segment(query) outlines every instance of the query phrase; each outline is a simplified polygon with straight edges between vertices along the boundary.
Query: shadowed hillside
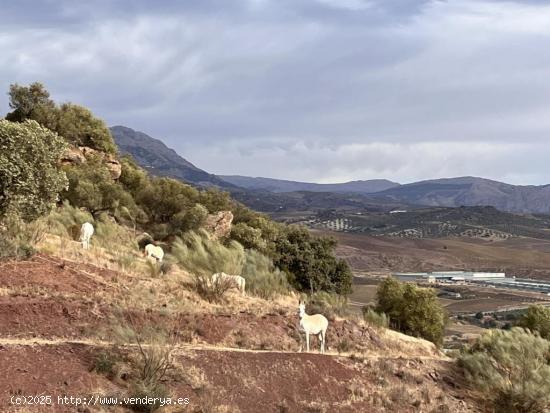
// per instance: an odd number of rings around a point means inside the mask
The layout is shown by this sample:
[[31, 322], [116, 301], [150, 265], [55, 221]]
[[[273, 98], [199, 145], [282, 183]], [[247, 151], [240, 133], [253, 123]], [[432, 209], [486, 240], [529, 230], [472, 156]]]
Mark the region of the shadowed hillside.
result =
[[219, 178], [200, 169], [179, 155], [172, 149], [168, 148], [162, 141], [153, 138], [143, 133], [124, 126], [113, 126], [110, 130], [121, 154], [123, 155], [128, 154], [132, 156], [140, 166], [157, 176], [166, 176], [180, 179], [193, 184], [204, 186], [216, 186], [224, 188], [233, 188], [233, 185]]
[[323, 192], [370, 194], [399, 186], [399, 184], [388, 180], [382, 179], [355, 181], [331, 184], [319, 184], [258, 177], [250, 177], [234, 175], [220, 175], [220, 178], [237, 186], [249, 189], [270, 191], [271, 192], [289, 192], [300, 191]]

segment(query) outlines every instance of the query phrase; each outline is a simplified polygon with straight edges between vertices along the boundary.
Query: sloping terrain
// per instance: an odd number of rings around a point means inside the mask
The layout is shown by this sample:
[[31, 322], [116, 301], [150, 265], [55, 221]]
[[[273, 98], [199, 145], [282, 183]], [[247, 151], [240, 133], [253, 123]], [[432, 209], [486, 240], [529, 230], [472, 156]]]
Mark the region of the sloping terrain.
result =
[[[109, 375], [97, 372], [96, 365], [100, 354], [117, 350], [122, 357], [135, 358], [136, 344], [129, 343], [115, 346], [109, 332], [119, 309], [132, 303], [152, 302], [153, 307], [138, 316], [160, 325], [177, 312], [178, 339], [171, 368], [163, 381], [173, 397], [190, 398], [190, 404], [184, 408], [165, 407], [159, 411], [232, 412], [359, 412], [365, 411], [410, 412], [419, 410], [464, 412], [477, 411], [461, 384], [451, 361], [439, 353], [431, 343], [385, 330], [376, 330], [363, 323], [331, 317], [328, 337], [329, 355], [299, 353], [296, 310], [286, 301], [267, 302], [256, 298], [243, 298], [236, 295], [223, 305], [209, 305], [181, 286], [181, 274], [175, 273], [159, 278], [150, 278], [85, 264], [94, 260], [94, 253], [80, 253], [80, 259], [69, 260], [41, 254], [28, 261], [0, 261], [0, 368], [4, 373], [0, 379], [0, 411], [40, 411], [73, 412], [129, 411], [124, 407], [58, 405], [24, 410], [9, 403], [13, 395], [91, 396], [96, 395], [121, 397], [128, 394], [129, 369], [122, 368]], [[141, 311], [139, 305], [131, 311]]]

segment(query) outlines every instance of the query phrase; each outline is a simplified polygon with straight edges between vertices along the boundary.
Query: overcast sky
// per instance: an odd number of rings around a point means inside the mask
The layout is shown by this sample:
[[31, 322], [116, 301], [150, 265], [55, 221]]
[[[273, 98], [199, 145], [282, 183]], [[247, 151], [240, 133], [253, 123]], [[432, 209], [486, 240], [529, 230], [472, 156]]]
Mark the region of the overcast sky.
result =
[[[480, 176], [518, 184], [550, 184], [550, 1], [447, 0], [202, 0], [190, 1], [40, 0], [0, 0], [0, 90], [7, 91], [10, 83], [44, 82], [56, 101], [70, 101], [88, 106], [110, 125], [126, 125], [160, 139], [196, 165], [212, 173], [250, 175], [319, 182], [336, 182], [360, 179], [386, 178], [404, 183], [422, 179], [468, 175]], [[0, 101], [0, 112], [8, 112], [7, 96]]]

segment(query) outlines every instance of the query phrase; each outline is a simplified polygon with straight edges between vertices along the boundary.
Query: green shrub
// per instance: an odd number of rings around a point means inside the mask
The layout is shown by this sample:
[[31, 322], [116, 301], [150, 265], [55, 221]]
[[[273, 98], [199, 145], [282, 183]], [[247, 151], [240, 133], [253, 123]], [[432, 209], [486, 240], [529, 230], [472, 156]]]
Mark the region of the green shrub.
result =
[[50, 98], [49, 92], [45, 89], [44, 85], [38, 82], [35, 82], [26, 87], [11, 83], [9, 93], [9, 107], [14, 110], [6, 115], [6, 119], [13, 122], [23, 122], [28, 119], [32, 119], [51, 130], [54, 130], [57, 119], [55, 104]]
[[479, 392], [481, 398], [491, 405], [494, 411], [505, 413], [542, 413], [547, 412], [550, 406], [550, 342], [537, 335], [530, 334], [521, 328], [514, 328], [508, 331], [498, 330], [492, 330], [485, 334], [470, 348], [464, 351], [459, 360], [459, 364], [462, 368], [466, 378], [475, 390]]
[[120, 250], [124, 248], [133, 251], [138, 251], [138, 245], [132, 231], [130, 231], [127, 227], [120, 225], [109, 215], [105, 213], [100, 214], [95, 222], [95, 230], [93, 240], [95, 244], [108, 250]]
[[521, 316], [517, 324], [521, 327], [528, 329], [533, 332], [538, 332], [543, 338], [550, 339], [550, 308], [545, 307], [540, 305], [534, 305], [529, 307], [525, 314]]
[[262, 237], [262, 231], [257, 228], [253, 228], [245, 223], [241, 222], [232, 226], [231, 231], [231, 238], [235, 240], [248, 249], [253, 249], [259, 251], [264, 251], [266, 248], [266, 241]]
[[64, 137], [72, 144], [78, 146], [87, 146], [103, 152], [112, 153], [116, 153], [116, 146], [109, 130], [105, 123], [100, 119], [95, 117], [90, 110], [82, 106], [69, 103], [63, 103], [57, 110], [57, 121], [54, 130], [60, 135]]
[[377, 303], [376, 311], [380, 313], [385, 313], [389, 318], [390, 324], [395, 328], [407, 334], [424, 338], [438, 345], [442, 344], [444, 331], [448, 318], [446, 311], [439, 302], [435, 290], [428, 288], [421, 288], [413, 284], [408, 284], [402, 283], [391, 277], [387, 277], [379, 286], [377, 290]]
[[286, 274], [275, 267], [271, 259], [257, 251], [253, 250], [247, 250], [246, 257], [242, 272], [242, 276], [246, 279], [246, 291], [254, 295], [267, 299], [271, 298], [278, 295], [283, 295], [288, 293], [290, 289]]
[[334, 251], [337, 242], [333, 239], [324, 237], [313, 237], [306, 228], [295, 226], [288, 226], [276, 241], [275, 265], [291, 276], [291, 283], [299, 290], [312, 292], [325, 291], [345, 295], [351, 292], [352, 273], [345, 261], [335, 258]]
[[[127, 218], [130, 216], [137, 222], [145, 221], [144, 212], [138, 208], [131, 194], [125, 190], [121, 184], [113, 180], [109, 171], [99, 157], [93, 158], [89, 157], [87, 161], [82, 164], [64, 167], [69, 181], [69, 186], [67, 190], [62, 192], [61, 196], [63, 200], [68, 200], [70, 204], [82, 208], [86, 208], [91, 214], [95, 216], [102, 212], [108, 212], [114, 215], [118, 215], [122, 218]], [[121, 208], [125, 208], [124, 214]]]
[[49, 212], [55, 204], [59, 193], [67, 186], [67, 179], [64, 173], [58, 169], [57, 163], [66, 146], [65, 142], [58, 135], [43, 127], [34, 121], [27, 121], [23, 123], [16, 123], [5, 120], [0, 120], [0, 219], [8, 213], [17, 213], [24, 221], [31, 221]]

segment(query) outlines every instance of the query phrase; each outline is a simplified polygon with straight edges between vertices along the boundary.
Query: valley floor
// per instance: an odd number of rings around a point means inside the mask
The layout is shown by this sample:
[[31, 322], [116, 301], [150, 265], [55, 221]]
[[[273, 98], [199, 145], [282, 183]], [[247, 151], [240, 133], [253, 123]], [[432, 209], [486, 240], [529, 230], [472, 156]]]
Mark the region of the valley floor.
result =
[[524, 278], [536, 278], [550, 280], [550, 241], [538, 239], [519, 237], [496, 241], [488, 241], [476, 238], [461, 237], [426, 239], [412, 239], [380, 236], [376, 237], [355, 233], [333, 232], [322, 231], [323, 234], [333, 236], [339, 241], [338, 254], [347, 260], [356, 272], [404, 272], [458, 270], [485, 271], [504, 271], [509, 276]]

